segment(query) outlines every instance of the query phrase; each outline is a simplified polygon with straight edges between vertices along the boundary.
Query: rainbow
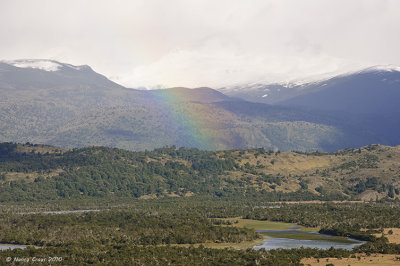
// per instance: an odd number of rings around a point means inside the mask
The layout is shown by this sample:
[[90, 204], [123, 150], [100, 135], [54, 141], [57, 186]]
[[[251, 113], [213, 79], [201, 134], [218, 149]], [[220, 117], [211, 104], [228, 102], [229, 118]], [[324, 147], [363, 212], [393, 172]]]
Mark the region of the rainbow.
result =
[[192, 103], [185, 101], [185, 94], [176, 89], [166, 89], [160, 90], [153, 94], [154, 98], [157, 102], [157, 104], [161, 105], [172, 119], [171, 123], [177, 128], [179, 128], [179, 131], [176, 136], [183, 137], [183, 141], [187, 147], [195, 147], [204, 150], [214, 150], [218, 149], [217, 141], [213, 134], [213, 125], [204, 117], [204, 113], [196, 107], [196, 103]]

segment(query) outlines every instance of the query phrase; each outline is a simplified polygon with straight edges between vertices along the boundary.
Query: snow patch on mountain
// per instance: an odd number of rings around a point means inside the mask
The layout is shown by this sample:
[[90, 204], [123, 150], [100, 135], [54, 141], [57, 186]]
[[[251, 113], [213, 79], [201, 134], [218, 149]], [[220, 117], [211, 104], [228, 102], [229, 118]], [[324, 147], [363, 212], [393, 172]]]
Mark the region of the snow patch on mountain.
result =
[[365, 69], [364, 72], [374, 71], [378, 71], [395, 72], [400, 72], [400, 66], [390, 65], [379, 65], [375, 66]]
[[1, 62], [20, 68], [29, 68], [38, 69], [51, 72], [59, 71], [61, 68], [66, 67], [76, 70], [80, 70], [85, 69], [90, 67], [84, 65], [82, 66], [76, 66], [69, 64], [60, 63], [56, 61], [52, 60], [40, 59], [21, 59], [19, 60], [7, 60], [1, 61]]
[[14, 66], [20, 68], [31, 68], [43, 70], [48, 71], [58, 71], [62, 66], [62, 65], [55, 61], [47, 60], [24, 59], [23, 60], [3, 61], [6, 63]]

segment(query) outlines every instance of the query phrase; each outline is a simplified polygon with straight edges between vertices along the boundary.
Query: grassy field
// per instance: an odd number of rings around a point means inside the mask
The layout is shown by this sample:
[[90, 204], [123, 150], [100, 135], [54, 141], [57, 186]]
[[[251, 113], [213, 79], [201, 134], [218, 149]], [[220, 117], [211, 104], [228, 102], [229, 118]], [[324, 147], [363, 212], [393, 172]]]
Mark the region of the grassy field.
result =
[[[387, 237], [389, 242], [391, 243], [400, 244], [400, 228], [385, 228], [383, 234], [386, 238]], [[383, 235], [381, 234], [376, 234], [377, 237], [381, 237]], [[391, 232], [391, 233], [388, 232], [392, 231]], [[400, 262], [399, 263], [400, 265]]]
[[400, 255], [384, 254], [371, 254], [370, 256], [366, 256], [366, 254], [356, 254], [356, 258], [340, 258], [342, 259], [334, 258], [323, 258], [319, 259], [313, 258], [305, 258], [300, 261], [305, 265], [318, 265], [324, 266], [328, 264], [332, 264], [336, 266], [340, 266], [341, 265], [345, 266], [350, 265], [354, 266], [373, 265], [387, 266], [396, 265], [400, 265]]

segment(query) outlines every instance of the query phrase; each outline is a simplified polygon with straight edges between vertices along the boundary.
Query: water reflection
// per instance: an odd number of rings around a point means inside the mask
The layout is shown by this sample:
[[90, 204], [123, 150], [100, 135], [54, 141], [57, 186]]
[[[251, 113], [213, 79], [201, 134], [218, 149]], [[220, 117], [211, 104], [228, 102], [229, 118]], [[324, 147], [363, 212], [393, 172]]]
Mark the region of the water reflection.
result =
[[0, 244], [0, 250], [15, 249], [24, 249], [28, 246], [23, 245], [19, 245], [5, 244]]
[[358, 243], [343, 243], [330, 241], [320, 240], [304, 240], [284, 238], [269, 238], [271, 239], [266, 239], [262, 245], [254, 246], [256, 250], [263, 248], [267, 250], [276, 249], [280, 248], [285, 249], [301, 248], [302, 247], [307, 248], [330, 249], [331, 247], [339, 249], [339, 248], [348, 250], [352, 250], [355, 247], [365, 243], [360, 241], [353, 240]]

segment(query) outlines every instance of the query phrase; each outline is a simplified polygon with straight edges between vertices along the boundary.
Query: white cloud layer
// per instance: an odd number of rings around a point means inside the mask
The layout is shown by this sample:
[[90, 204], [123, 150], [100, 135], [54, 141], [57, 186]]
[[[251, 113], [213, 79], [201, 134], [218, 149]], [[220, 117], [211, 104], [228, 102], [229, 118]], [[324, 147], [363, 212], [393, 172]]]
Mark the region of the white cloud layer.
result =
[[48, 0], [1, 0], [0, 5], [0, 59], [39, 58], [48, 58], [77, 65], [88, 64], [97, 71], [129, 87], [211, 86], [215, 88], [246, 83], [295, 80], [307, 76], [314, 76], [329, 72], [338, 73], [364, 66], [386, 64], [400, 65], [400, 1], [396, 0], [291, 0], [270, 1], [264, 0], [241, 1], [237, 0], [202, 1], [188, 0], [138, 0], [132, 1], [78, 0], [60, 1]]

